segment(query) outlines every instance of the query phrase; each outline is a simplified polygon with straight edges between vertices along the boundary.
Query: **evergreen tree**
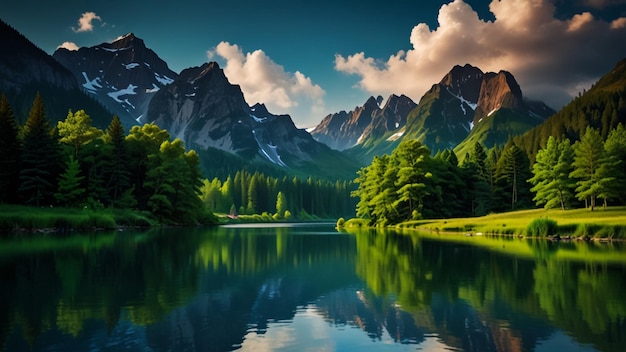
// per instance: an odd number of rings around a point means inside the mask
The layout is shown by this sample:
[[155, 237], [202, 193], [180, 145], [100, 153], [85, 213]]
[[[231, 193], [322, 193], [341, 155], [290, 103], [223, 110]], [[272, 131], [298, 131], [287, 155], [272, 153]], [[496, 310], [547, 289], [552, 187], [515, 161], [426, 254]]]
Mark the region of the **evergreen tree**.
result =
[[398, 195], [393, 204], [396, 212], [399, 216], [401, 220], [418, 219], [422, 217], [423, 205], [422, 201], [424, 197], [429, 191], [426, 180], [432, 177], [432, 173], [428, 170], [430, 158], [429, 159], [430, 152], [427, 147], [416, 140], [409, 140], [400, 144], [394, 151], [391, 156], [396, 162], [398, 166], [395, 177], [390, 174], [384, 177], [395, 179], [396, 193]]
[[[509, 199], [510, 209], [522, 208], [529, 205], [530, 197], [530, 190], [526, 182], [530, 177], [530, 169], [528, 157], [525, 152], [514, 144], [505, 147], [496, 167], [496, 180], [500, 190], [501, 204], [505, 204], [507, 198]], [[502, 210], [506, 209], [505, 206]]]
[[606, 185], [606, 188], [608, 192], [607, 197], [617, 200], [622, 204], [626, 204], [626, 189], [623, 185], [624, 180], [626, 180], [626, 129], [623, 124], [620, 123], [614, 130], [610, 131], [607, 139], [604, 144], [604, 148], [610, 163], [611, 168], [609, 171], [614, 181]]
[[17, 191], [19, 187], [20, 161], [22, 150], [19, 138], [19, 130], [17, 122], [11, 107], [4, 93], [0, 97], [0, 203], [15, 203], [18, 201], [17, 196]]
[[276, 205], [276, 213], [279, 219], [280, 218], [284, 218], [285, 213], [287, 209], [287, 205], [286, 198], [283, 192], [279, 191], [277, 196]]
[[79, 164], [72, 154], [66, 164], [66, 168], [65, 172], [61, 174], [58, 184], [58, 192], [55, 193], [54, 196], [60, 205], [72, 207], [78, 207], [81, 202], [85, 200], [85, 190], [82, 186], [81, 183], [84, 178], [85, 177], [80, 175]]
[[18, 192], [24, 203], [37, 206], [51, 204], [54, 199], [53, 195], [57, 187], [55, 180], [57, 179], [59, 172], [59, 148], [57, 140], [52, 133], [49, 121], [45, 118], [45, 110], [43, 100], [38, 93], [35, 98], [22, 132], [23, 138], [22, 167], [20, 171], [19, 180], [20, 184]]
[[470, 215], [477, 216], [484, 215], [489, 213], [492, 194], [491, 189], [492, 174], [488, 164], [488, 157], [481, 143], [476, 143], [473, 150], [465, 160], [462, 167], [462, 171], [464, 175], [464, 179], [467, 183], [466, 188], [468, 192], [468, 207], [471, 211]]
[[117, 115], [114, 115], [110, 124], [108, 127], [104, 136], [104, 141], [110, 146], [109, 161], [105, 178], [105, 187], [108, 191], [108, 195], [111, 201], [112, 207], [118, 207], [126, 203], [123, 199], [130, 187], [130, 174], [128, 165], [129, 159], [126, 143], [124, 129]]
[[533, 177], [528, 180], [535, 186], [530, 190], [536, 193], [534, 199], [537, 205], [543, 205], [547, 209], [554, 208], [558, 206], [564, 210], [569, 201], [573, 196], [574, 181], [569, 176], [572, 170], [573, 154], [569, 139], [565, 138], [560, 141], [555, 140], [551, 135], [545, 148], [540, 150], [537, 154], [535, 163], [533, 166]]
[[574, 168], [569, 177], [577, 178], [576, 197], [580, 200], [585, 200], [586, 204], [593, 211], [596, 205], [596, 199], [603, 190], [603, 183], [607, 183], [606, 172], [606, 168], [604, 165], [607, 161], [602, 140], [598, 131], [590, 127], [588, 127], [580, 141], [574, 143], [574, 153], [575, 153], [573, 165]]

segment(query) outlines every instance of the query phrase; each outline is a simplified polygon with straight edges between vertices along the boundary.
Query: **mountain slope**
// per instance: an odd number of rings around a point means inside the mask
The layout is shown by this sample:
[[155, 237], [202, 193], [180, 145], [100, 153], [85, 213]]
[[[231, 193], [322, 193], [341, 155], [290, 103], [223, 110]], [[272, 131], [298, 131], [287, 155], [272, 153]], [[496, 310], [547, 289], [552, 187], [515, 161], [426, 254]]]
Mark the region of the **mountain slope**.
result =
[[141, 118], [145, 115], [150, 101], [155, 93], [164, 86], [172, 82], [177, 76], [157, 54], [145, 46], [144, 41], [130, 33], [110, 43], [104, 43], [91, 47], [83, 47], [76, 51], [71, 51], [60, 47], [52, 56], [65, 67], [71, 71], [84, 90], [95, 97], [99, 101], [117, 114], [127, 127], [141, 122]]
[[74, 111], [84, 109], [91, 115], [94, 125], [102, 128], [107, 126], [111, 119], [112, 114], [98, 103], [83, 93], [72, 73], [65, 68], [45, 52], [37, 47], [19, 32], [4, 22], [0, 20], [0, 41], [4, 49], [0, 52], [0, 91], [5, 91], [19, 121], [24, 122], [37, 92], [41, 93], [46, 109], [46, 115], [54, 123], [59, 120], [65, 119], [70, 109]]
[[573, 100], [567, 105], [540, 125], [515, 138], [514, 142], [528, 153], [532, 161], [538, 150], [544, 146], [549, 136], [559, 137], [564, 136], [573, 141], [578, 140], [588, 126], [598, 129], [603, 137], [607, 136], [610, 130], [620, 123], [626, 124], [626, 59], [623, 59], [608, 73], [602, 77], [587, 91]]
[[238, 155], [237, 161], [245, 160], [254, 163], [268, 164], [285, 172], [306, 175], [315, 175], [326, 178], [352, 178], [360, 165], [312, 138], [305, 130], [296, 128], [289, 115], [273, 115], [260, 103], [249, 108], [239, 86], [231, 84], [217, 63], [213, 62], [182, 71], [176, 80], [158, 91], [154, 96], [147, 111], [146, 122], [152, 122], [169, 131], [174, 138], [180, 138], [188, 147], [196, 150], [200, 153], [215, 153], [215, 149]]

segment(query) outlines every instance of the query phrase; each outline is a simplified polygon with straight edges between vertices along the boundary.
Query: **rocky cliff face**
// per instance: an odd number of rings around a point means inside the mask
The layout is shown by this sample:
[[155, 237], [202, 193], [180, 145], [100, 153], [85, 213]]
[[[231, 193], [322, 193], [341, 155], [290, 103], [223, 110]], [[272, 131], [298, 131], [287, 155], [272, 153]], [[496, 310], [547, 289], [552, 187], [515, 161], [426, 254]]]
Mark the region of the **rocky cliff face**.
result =
[[156, 93], [147, 111], [146, 122], [153, 122], [163, 128], [167, 129], [174, 138], [179, 138], [191, 147], [204, 149], [211, 147], [233, 152], [244, 153], [255, 147], [254, 137], [252, 133], [252, 121], [249, 110], [239, 86], [230, 84], [217, 63], [208, 63], [201, 66], [183, 70], [176, 80]]
[[55, 59], [72, 72], [77, 81], [81, 83], [83, 89], [112, 111], [116, 113], [127, 126], [141, 123], [144, 117], [151, 99], [157, 91], [173, 81], [177, 76], [157, 54], [146, 46], [143, 40], [130, 33], [110, 43], [104, 43], [89, 48], [83, 47], [76, 51], [72, 51], [62, 48], [57, 49], [53, 55]]
[[173, 83], [162, 88], [153, 98], [147, 112], [146, 122], [152, 122], [168, 130], [173, 137], [182, 139], [187, 146], [201, 151], [210, 147], [237, 154], [247, 159], [259, 158], [280, 167], [299, 167], [302, 163], [315, 159], [317, 154], [324, 151], [324, 146], [314, 140], [309, 133], [304, 130], [296, 128], [289, 115], [272, 115], [263, 104], [257, 104], [251, 107], [247, 105], [240, 87], [230, 83], [217, 63], [213, 62], [201, 66], [184, 70]]
[[512, 74], [506, 71], [501, 71], [497, 74], [492, 72], [485, 74], [482, 83], [480, 87], [478, 101], [474, 117], [473, 123], [476, 124], [484, 118], [489, 116], [499, 109], [502, 108], [523, 112], [527, 112], [528, 109], [524, 103], [521, 89]]
[[319, 141], [326, 144], [334, 149], [343, 150], [350, 148], [357, 144], [364, 142], [372, 138], [377, 138], [389, 132], [403, 128], [406, 123], [406, 118], [408, 114], [416, 105], [411, 99], [404, 95], [399, 96], [395, 95], [391, 95], [382, 108], [380, 104], [383, 100], [381, 96], [377, 98], [371, 97], [367, 100], [363, 106], [359, 106], [349, 112], [342, 111], [337, 113], [326, 116], [322, 121], [311, 133], [314, 138]]

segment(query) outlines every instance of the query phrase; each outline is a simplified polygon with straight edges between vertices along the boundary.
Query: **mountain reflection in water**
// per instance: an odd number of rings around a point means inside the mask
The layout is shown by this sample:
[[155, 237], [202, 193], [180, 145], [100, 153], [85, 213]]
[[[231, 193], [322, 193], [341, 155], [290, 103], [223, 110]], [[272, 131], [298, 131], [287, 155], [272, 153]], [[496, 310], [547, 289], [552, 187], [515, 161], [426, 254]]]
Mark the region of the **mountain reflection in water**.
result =
[[626, 269], [624, 248], [619, 244], [553, 243], [508, 239], [488, 239], [436, 238], [383, 231], [362, 231], [352, 234], [334, 232], [332, 223], [282, 226], [242, 226], [184, 229], [164, 229], [141, 233], [122, 232], [70, 237], [57, 240], [4, 240], [0, 247], [0, 350], [5, 351], [69, 351], [93, 350], [112, 351], [191, 351], [262, 350], [365, 350], [551, 351], [556, 348], [571, 351], [621, 351], [626, 343], [624, 335], [626, 328]]

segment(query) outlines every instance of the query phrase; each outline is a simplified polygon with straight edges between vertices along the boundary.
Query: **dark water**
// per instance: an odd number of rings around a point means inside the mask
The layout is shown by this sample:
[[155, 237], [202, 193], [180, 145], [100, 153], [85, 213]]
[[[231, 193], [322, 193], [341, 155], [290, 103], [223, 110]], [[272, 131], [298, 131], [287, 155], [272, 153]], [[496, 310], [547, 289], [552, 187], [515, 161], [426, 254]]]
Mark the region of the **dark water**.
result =
[[141, 233], [123, 232], [68, 237], [57, 241], [46, 237], [37, 240], [0, 241], [0, 351], [224, 351], [238, 349], [248, 351], [351, 351], [355, 350], [492, 351], [626, 351], [626, 250], [617, 244], [531, 242], [526, 240], [453, 237], [411, 236], [387, 232], [336, 233], [332, 224], [270, 227], [245, 226], [196, 229], [169, 229]]

